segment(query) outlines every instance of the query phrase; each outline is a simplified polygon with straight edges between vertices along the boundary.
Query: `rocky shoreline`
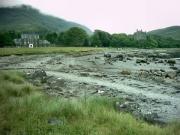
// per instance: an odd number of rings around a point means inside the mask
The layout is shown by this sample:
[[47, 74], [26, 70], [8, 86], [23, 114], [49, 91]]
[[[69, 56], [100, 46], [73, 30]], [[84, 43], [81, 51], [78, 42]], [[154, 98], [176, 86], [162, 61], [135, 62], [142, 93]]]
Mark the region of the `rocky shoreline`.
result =
[[117, 110], [133, 114], [136, 118], [145, 120], [152, 123], [167, 123], [176, 120], [180, 120], [180, 60], [179, 58], [180, 50], [169, 50], [133, 49], [120, 49], [116, 50], [107, 50], [101, 53], [94, 53], [83, 56], [73, 56], [61, 54], [47, 55], [12, 56], [0, 57], [1, 69], [18, 69], [26, 73], [29, 81], [38, 86], [42, 86], [47, 94], [54, 96], [59, 96], [67, 98], [81, 98], [83, 97], [88, 98], [92, 96], [104, 96], [119, 99], [115, 104]]

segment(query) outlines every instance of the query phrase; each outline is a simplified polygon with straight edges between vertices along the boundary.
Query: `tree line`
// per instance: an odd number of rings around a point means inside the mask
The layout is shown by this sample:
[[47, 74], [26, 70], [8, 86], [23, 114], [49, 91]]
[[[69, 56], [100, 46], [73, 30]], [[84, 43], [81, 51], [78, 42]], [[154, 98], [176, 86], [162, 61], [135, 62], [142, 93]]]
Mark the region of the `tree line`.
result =
[[[122, 47], [126, 47], [147, 48], [180, 48], [180, 41], [172, 39], [173, 38], [166, 38], [154, 35], [149, 35], [147, 34], [145, 39], [138, 40], [133, 36], [135, 35], [130, 35], [119, 33], [121, 34], [111, 34], [107, 32], [100, 30], [95, 30], [93, 34], [92, 35], [88, 35], [84, 29], [77, 27], [73, 27], [66, 31], [61, 33], [49, 32], [45, 34], [41, 34], [40, 37], [41, 39], [45, 39], [49, 41], [50, 43], [55, 45], [58, 46], [68, 46], [83, 47], [81, 46], [88, 47], [118, 47], [118, 48]], [[11, 46], [11, 47], [15, 46], [14, 42], [12, 41], [16, 38], [20, 38], [20, 33], [18, 33], [14, 31], [10, 31], [8, 32], [0, 33], [0, 47]]]

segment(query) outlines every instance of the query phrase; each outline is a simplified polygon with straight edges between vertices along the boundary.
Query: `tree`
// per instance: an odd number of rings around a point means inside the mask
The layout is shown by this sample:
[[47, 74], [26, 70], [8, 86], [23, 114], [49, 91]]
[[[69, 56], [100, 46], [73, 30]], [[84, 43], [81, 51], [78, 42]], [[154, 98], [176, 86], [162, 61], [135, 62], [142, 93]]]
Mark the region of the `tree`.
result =
[[135, 41], [130, 34], [129, 36], [125, 34], [113, 34], [112, 37], [110, 45], [113, 47], [135, 47], [136, 42]]
[[93, 46], [102, 47], [102, 43], [100, 39], [99, 34], [96, 32], [95, 31], [91, 38], [91, 46]]
[[13, 40], [16, 38], [19, 38], [20, 34], [19, 36], [19, 33], [17, 33], [14, 31], [10, 31], [8, 32], [0, 33], [0, 47], [8, 46], [12, 46], [15, 45]]
[[157, 48], [158, 46], [158, 42], [150, 36], [147, 36], [146, 44], [145, 48]]
[[92, 44], [93, 46], [104, 47], [109, 47], [110, 46], [111, 36], [109, 33], [99, 30], [95, 30], [95, 31], [91, 39], [92, 40]]
[[86, 38], [84, 41], [83, 46], [90, 46], [90, 42], [89, 38]]
[[64, 40], [64, 32], [61, 32], [58, 36], [57, 40], [57, 44], [60, 46], [64, 46], [65, 45]]
[[88, 38], [88, 36], [86, 32], [86, 31], [81, 28], [77, 27], [72, 27], [74, 28], [71, 28], [67, 31], [64, 33], [64, 41], [65, 45], [72, 46], [82, 46], [84, 45], [84, 41]]
[[57, 33], [48, 33], [45, 38], [46, 38], [46, 41], [47, 39], [50, 43], [55, 44], [57, 43], [57, 39], [58, 37]]

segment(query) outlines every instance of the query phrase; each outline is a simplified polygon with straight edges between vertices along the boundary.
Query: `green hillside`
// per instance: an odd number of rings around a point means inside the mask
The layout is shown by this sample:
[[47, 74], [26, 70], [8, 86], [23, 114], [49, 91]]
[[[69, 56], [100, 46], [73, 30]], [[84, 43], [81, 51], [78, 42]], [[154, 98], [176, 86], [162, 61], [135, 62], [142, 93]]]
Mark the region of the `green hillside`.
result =
[[14, 30], [20, 32], [44, 32], [48, 31], [53, 32], [60, 32], [65, 31], [72, 27], [80, 27], [87, 31], [88, 34], [92, 33], [88, 28], [82, 25], [72, 22], [67, 21], [59, 18], [48, 15], [43, 14], [38, 11], [38, 10], [31, 7], [30, 6], [22, 5], [23, 6], [13, 7], [1, 7], [0, 10], [0, 31], [5, 31]]
[[164, 29], [159, 29], [148, 32], [149, 34], [158, 35], [164, 37], [170, 37], [177, 40], [180, 40], [180, 26], [170, 26], [172, 27], [162, 28]]

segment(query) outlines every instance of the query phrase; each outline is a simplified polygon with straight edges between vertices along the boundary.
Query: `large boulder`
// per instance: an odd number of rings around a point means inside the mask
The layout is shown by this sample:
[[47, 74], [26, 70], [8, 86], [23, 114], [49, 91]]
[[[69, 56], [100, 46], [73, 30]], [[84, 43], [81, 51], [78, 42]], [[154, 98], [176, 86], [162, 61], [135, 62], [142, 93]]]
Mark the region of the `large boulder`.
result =
[[136, 59], [136, 63], [140, 63], [138, 64], [143, 63], [148, 63], [148, 60], [146, 59]]
[[167, 60], [167, 63], [171, 65], [172, 65], [176, 64], [176, 60], [172, 59], [168, 59], [170, 60]]
[[121, 72], [122, 75], [130, 75], [131, 73], [131, 71], [127, 69], [123, 70]]
[[153, 112], [148, 112], [144, 114], [143, 114], [142, 118], [143, 117], [145, 121], [153, 123], [156, 122], [159, 117], [157, 113]]
[[32, 72], [32, 78], [42, 78], [47, 76], [46, 72], [42, 69], [40, 70], [35, 70], [33, 74]]
[[173, 71], [170, 71], [166, 72], [165, 78], [166, 76], [166, 78], [175, 79], [176, 75], [177, 77], [177, 72]]
[[37, 85], [40, 85], [40, 83], [45, 83], [47, 79], [47, 75], [46, 72], [42, 69], [38, 69], [40, 70], [35, 70], [34, 72], [29, 74], [29, 79], [33, 81], [31, 82], [33, 82]]
[[106, 54], [105, 52], [104, 57], [109, 58], [111, 58], [111, 54], [107, 53]]
[[119, 54], [114, 57], [115, 58], [119, 60], [119, 61], [123, 61], [124, 57], [122, 54]]

